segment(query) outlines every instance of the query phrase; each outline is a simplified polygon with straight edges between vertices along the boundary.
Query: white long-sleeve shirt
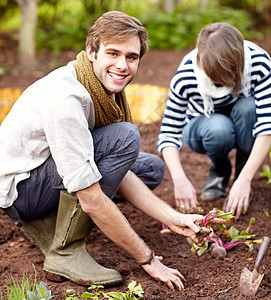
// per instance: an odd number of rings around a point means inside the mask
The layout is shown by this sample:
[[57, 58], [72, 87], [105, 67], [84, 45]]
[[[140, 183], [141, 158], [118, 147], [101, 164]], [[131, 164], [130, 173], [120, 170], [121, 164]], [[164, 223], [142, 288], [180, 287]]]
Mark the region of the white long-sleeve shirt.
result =
[[71, 61], [67, 66], [59, 68], [36, 82], [24, 91], [0, 126], [0, 207], [7, 208], [15, 201], [18, 195], [16, 188], [17, 183], [29, 177], [30, 171], [40, 166], [52, 155], [57, 167], [57, 171], [63, 180], [64, 187], [71, 193], [87, 187], [100, 180], [101, 175], [94, 161], [94, 154], [93, 141], [90, 129], [94, 129], [94, 106], [89, 94], [77, 79], [75, 70]]

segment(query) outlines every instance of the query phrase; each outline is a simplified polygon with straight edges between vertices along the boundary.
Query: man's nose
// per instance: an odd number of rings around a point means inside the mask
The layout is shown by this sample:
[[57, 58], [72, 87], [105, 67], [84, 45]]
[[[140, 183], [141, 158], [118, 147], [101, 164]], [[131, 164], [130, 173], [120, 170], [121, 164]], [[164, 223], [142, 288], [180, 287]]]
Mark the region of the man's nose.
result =
[[126, 57], [124, 57], [120, 56], [117, 60], [115, 64], [116, 68], [120, 69], [121, 70], [126, 70], [128, 68], [127, 64]]

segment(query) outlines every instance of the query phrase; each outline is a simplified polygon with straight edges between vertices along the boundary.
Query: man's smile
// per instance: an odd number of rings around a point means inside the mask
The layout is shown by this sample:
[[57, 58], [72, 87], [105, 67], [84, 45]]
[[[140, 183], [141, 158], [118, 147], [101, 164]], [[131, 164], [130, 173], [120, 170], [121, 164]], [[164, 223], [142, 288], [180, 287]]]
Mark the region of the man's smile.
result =
[[121, 80], [125, 79], [128, 75], [120, 75], [110, 72], [107, 73], [112, 77], [112, 78], [117, 80]]

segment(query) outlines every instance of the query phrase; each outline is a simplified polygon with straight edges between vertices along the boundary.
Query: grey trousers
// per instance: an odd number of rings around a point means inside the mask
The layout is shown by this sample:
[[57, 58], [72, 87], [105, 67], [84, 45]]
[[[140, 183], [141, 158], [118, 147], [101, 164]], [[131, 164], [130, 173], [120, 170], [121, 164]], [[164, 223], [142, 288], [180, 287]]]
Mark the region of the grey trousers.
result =
[[[113, 200], [118, 198], [117, 191], [122, 180], [129, 170], [133, 171], [151, 190], [160, 184], [164, 175], [164, 163], [158, 156], [151, 154], [140, 152], [140, 136], [138, 130], [133, 124], [122, 122], [96, 129], [92, 132], [94, 147], [94, 159], [101, 174], [102, 178], [99, 182], [104, 193]], [[19, 220], [13, 215], [11, 219], [18, 222], [20, 220], [28, 221], [39, 218], [57, 209], [59, 200], [59, 195], [61, 190], [65, 190], [62, 180], [57, 171], [55, 162], [51, 156], [41, 166], [31, 171], [30, 177], [17, 185], [18, 193], [18, 197], [12, 206], [12, 210], [18, 213]]]

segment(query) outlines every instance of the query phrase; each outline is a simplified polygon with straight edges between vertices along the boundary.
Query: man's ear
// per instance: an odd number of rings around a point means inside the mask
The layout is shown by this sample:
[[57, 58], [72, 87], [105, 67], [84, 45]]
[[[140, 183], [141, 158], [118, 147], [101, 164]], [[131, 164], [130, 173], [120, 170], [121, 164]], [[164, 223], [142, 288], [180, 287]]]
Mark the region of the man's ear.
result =
[[95, 58], [95, 52], [91, 50], [90, 46], [87, 46], [86, 51], [88, 58], [91, 62], [93, 62]]

